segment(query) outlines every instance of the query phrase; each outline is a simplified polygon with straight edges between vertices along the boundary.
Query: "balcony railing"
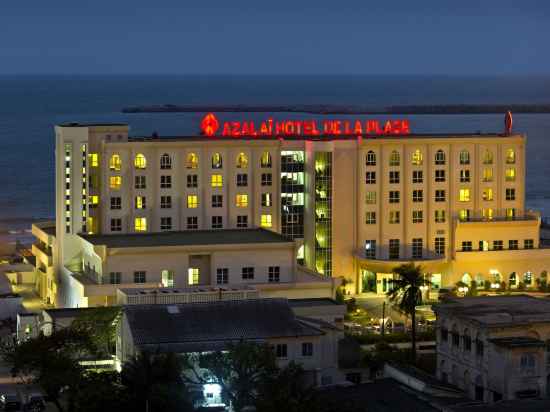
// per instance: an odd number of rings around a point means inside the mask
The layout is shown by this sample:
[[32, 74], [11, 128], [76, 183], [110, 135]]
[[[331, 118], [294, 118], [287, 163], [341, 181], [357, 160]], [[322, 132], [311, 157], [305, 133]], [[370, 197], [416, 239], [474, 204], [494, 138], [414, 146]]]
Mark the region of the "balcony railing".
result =
[[540, 219], [540, 213], [533, 211], [520, 211], [516, 210], [514, 215], [508, 215], [506, 209], [500, 209], [494, 211], [492, 216], [483, 215], [482, 211], [473, 213], [469, 216], [464, 218], [457, 216], [457, 220], [461, 223], [476, 222], [491, 222], [514, 221], [536, 221]]

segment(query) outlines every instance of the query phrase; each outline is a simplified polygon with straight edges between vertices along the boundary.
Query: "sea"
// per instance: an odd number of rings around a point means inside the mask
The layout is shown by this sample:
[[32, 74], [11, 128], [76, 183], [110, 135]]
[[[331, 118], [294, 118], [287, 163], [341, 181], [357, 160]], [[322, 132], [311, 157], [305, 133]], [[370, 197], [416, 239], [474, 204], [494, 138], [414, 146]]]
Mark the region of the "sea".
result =
[[[490, 104], [550, 104], [550, 76], [480, 77], [416, 76], [282, 76], [270, 75], [208, 76], [204, 75], [182, 76], [95, 76], [81, 75], [17, 76], [0, 76], [0, 238], [27, 239], [32, 221], [54, 218], [54, 125], [63, 122], [124, 122], [130, 124], [130, 135], [149, 136], [155, 131], [160, 137], [194, 134], [198, 132], [198, 126], [203, 113], [121, 113], [124, 107], [171, 104], [178, 105], [329, 105], [382, 107], [392, 105]], [[514, 114], [514, 131], [527, 134], [526, 207], [541, 210], [543, 216], [550, 216], [550, 114]], [[416, 115], [398, 116], [409, 119], [413, 133], [433, 133], [502, 132], [504, 114], [453, 114], [449, 115]], [[248, 113], [247, 118], [264, 118], [269, 115], [276, 119], [307, 117], [322, 117], [296, 113]], [[222, 113], [221, 120], [243, 118], [242, 114]], [[378, 114], [376, 118], [385, 119], [393, 117]], [[356, 115], [352, 118], [374, 118]]]

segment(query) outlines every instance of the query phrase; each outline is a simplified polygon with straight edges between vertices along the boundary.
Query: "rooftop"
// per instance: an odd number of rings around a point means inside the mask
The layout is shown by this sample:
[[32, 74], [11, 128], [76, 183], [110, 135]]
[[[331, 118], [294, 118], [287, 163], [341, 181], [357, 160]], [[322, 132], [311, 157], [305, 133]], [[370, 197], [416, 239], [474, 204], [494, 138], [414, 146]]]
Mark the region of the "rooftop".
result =
[[243, 340], [264, 341], [270, 338], [308, 336], [319, 336], [323, 334], [321, 330], [297, 319], [285, 299], [274, 298], [233, 301], [221, 301], [206, 303], [163, 305], [136, 305], [126, 306], [124, 310], [135, 344], [142, 349], [163, 350], [183, 353], [223, 349], [227, 343]]
[[258, 228], [254, 229], [236, 229], [214, 230], [178, 231], [154, 233], [132, 234], [123, 234], [95, 235], [79, 234], [82, 238], [95, 245], [104, 245], [110, 248], [141, 247], [170, 246], [216, 245], [238, 244], [277, 243], [284, 243], [291, 242], [279, 234], [265, 229]]
[[333, 299], [329, 298], [302, 298], [300, 299], [289, 299], [288, 302], [291, 307], [303, 307], [324, 306], [344, 306], [340, 304]]
[[198, 286], [183, 288], [169, 288], [165, 287], [159, 288], [119, 288], [120, 292], [126, 295], [135, 295], [168, 294], [191, 293], [219, 292], [222, 291], [255, 291], [256, 289], [249, 285], [226, 285], [215, 287], [206, 285], [204, 286]]
[[444, 314], [455, 317], [465, 319], [478, 324], [489, 327], [498, 326], [509, 326], [519, 324], [524, 325], [532, 323], [550, 322], [550, 299], [540, 298], [524, 295], [516, 295], [512, 296], [493, 296], [473, 297], [452, 299], [442, 304], [435, 305], [434, 309], [438, 316]]

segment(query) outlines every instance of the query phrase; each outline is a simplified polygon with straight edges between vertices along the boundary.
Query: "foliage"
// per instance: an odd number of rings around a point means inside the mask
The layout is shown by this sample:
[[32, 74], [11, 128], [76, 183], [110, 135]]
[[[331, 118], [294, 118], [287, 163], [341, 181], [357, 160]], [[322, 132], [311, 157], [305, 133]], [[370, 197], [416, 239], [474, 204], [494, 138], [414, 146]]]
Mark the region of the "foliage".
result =
[[69, 394], [70, 400], [70, 404], [74, 410], [81, 412], [102, 412], [112, 410], [121, 411], [130, 411], [131, 404], [128, 392], [121, 382], [119, 373], [115, 372], [89, 372], [84, 372], [78, 383]]
[[335, 301], [340, 304], [344, 304], [345, 298], [344, 293], [341, 287], [337, 287], [339, 288], [336, 288], [335, 297]]
[[363, 359], [363, 364], [371, 369], [371, 374], [381, 369], [386, 362], [396, 361], [406, 363], [410, 358], [411, 354], [411, 350], [409, 349], [402, 350], [394, 347], [384, 342], [376, 343], [375, 349], [366, 353]]
[[91, 308], [84, 311], [74, 320], [70, 327], [75, 330], [88, 334], [91, 338], [91, 340], [95, 347], [95, 352], [99, 355], [107, 355], [114, 354], [116, 349], [116, 325], [121, 313], [120, 307], [103, 307]]

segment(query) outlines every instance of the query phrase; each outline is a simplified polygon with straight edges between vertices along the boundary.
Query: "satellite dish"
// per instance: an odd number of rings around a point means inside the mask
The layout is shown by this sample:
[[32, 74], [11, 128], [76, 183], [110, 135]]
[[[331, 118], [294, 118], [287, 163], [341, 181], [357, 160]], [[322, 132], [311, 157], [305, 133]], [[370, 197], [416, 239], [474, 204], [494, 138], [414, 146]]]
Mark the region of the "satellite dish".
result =
[[512, 132], [512, 128], [513, 122], [512, 115], [511, 111], [507, 111], [507, 112], [505, 115], [505, 133], [506, 135], [510, 135]]

